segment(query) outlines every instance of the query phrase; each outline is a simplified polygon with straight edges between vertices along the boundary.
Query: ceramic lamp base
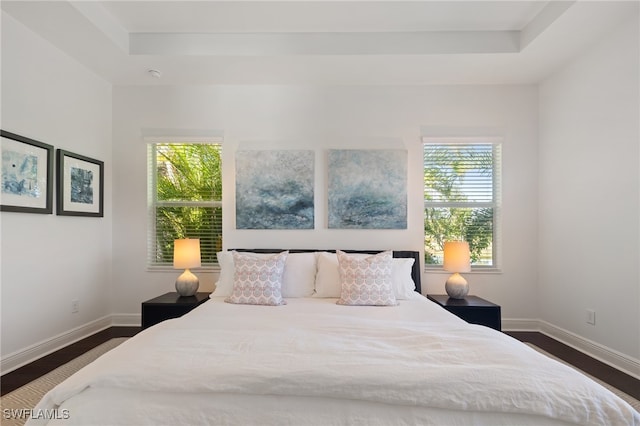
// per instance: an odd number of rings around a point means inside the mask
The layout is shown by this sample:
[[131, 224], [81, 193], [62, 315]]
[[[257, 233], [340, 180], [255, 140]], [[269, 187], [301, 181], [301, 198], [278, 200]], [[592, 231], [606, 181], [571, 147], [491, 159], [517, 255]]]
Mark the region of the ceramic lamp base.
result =
[[193, 296], [197, 291], [199, 287], [199, 280], [197, 276], [192, 273], [188, 268], [178, 277], [175, 284], [176, 290], [180, 296]]
[[467, 281], [459, 273], [455, 273], [449, 277], [445, 284], [445, 288], [446, 292], [451, 298], [456, 299], [464, 299], [468, 293], [469, 287]]

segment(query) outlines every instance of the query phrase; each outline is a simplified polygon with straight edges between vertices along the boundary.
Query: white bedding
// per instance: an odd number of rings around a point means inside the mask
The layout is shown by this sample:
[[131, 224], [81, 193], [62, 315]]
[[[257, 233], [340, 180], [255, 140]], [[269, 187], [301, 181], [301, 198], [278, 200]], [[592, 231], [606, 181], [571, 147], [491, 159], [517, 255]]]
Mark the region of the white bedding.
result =
[[[138, 334], [89, 365], [48, 393], [35, 409], [68, 409], [69, 418], [59, 422], [66, 424], [355, 424], [517, 424], [640, 425], [640, 414], [609, 391], [573, 369], [540, 354], [508, 336], [485, 327], [468, 324], [417, 294], [415, 299], [401, 301], [396, 307], [363, 307], [335, 305], [335, 299], [304, 298], [287, 300], [284, 306], [252, 306], [223, 303], [223, 298], [213, 298], [180, 319], [165, 321]], [[45, 422], [34, 419], [29, 424]]]

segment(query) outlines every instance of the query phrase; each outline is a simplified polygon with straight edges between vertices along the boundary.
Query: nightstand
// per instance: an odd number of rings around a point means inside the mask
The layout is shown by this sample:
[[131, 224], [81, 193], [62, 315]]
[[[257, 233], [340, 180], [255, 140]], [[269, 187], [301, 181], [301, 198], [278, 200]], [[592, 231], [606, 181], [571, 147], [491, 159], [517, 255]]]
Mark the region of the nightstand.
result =
[[501, 331], [501, 310], [500, 306], [476, 296], [467, 296], [463, 299], [455, 299], [451, 298], [447, 295], [427, 295], [428, 299], [438, 304], [450, 312], [470, 323], [482, 325]]
[[142, 330], [165, 320], [179, 317], [185, 314], [201, 304], [209, 300], [209, 293], [197, 293], [193, 296], [189, 296], [185, 297], [181, 296], [176, 292], [170, 292], [160, 296], [146, 301], [142, 303]]

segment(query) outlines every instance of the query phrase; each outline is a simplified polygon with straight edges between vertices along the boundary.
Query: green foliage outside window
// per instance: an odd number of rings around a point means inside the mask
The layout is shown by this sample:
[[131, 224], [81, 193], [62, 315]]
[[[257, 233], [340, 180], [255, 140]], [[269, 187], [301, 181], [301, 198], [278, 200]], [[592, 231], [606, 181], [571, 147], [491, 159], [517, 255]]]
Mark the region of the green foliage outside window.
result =
[[495, 144], [424, 144], [424, 171], [425, 205], [424, 227], [425, 233], [425, 264], [441, 264], [444, 242], [452, 240], [463, 240], [469, 242], [472, 264], [493, 266], [494, 209], [495, 205], [494, 180]]
[[216, 253], [222, 249], [222, 178], [221, 145], [206, 143], [178, 144], [154, 144], [155, 154], [155, 258], [151, 261], [156, 264], [171, 264], [173, 260], [173, 247], [175, 239], [186, 238], [200, 238], [202, 265], [217, 263]]

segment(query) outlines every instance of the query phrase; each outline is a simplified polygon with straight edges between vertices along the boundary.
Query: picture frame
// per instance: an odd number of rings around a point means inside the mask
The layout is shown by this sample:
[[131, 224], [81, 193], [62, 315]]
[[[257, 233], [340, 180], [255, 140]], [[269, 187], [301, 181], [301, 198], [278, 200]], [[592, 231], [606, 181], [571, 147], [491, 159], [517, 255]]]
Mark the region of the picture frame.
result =
[[56, 161], [57, 165], [57, 215], [66, 216], [104, 217], [104, 162], [58, 148]]
[[0, 149], [1, 153], [0, 170], [0, 211], [45, 214], [53, 214], [53, 173], [54, 165], [53, 154], [54, 146], [0, 129]]

